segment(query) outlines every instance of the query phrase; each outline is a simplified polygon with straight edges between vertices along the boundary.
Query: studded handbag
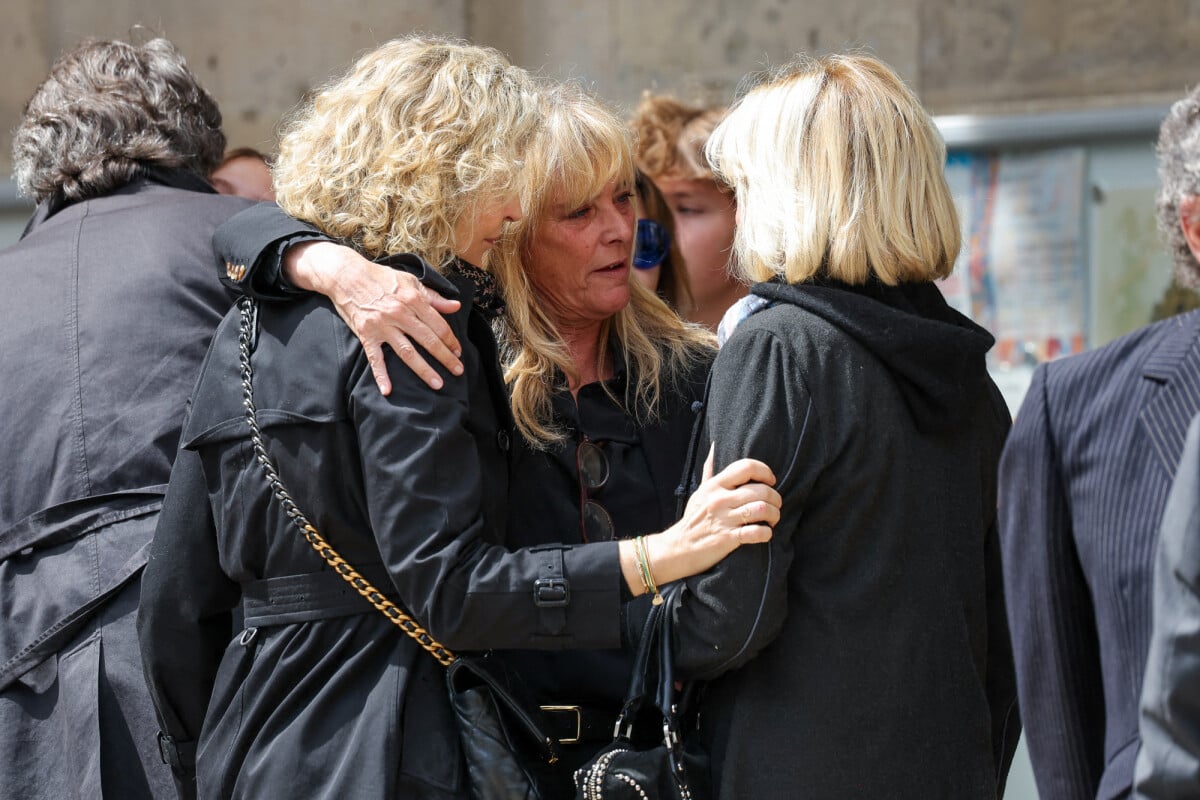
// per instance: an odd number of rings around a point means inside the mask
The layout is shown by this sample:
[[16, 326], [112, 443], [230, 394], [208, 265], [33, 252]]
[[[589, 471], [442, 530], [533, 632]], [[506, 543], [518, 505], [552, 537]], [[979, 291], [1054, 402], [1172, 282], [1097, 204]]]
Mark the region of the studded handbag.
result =
[[629, 691], [616, 725], [613, 742], [575, 773], [576, 800], [709, 800], [711, 793], [708, 757], [696, 738], [696, 702], [699, 686], [693, 683], [677, 690], [674, 676], [671, 631], [671, 612], [682, 588], [679, 583], [664, 589], [664, 603], [651, 607], [639, 644]]

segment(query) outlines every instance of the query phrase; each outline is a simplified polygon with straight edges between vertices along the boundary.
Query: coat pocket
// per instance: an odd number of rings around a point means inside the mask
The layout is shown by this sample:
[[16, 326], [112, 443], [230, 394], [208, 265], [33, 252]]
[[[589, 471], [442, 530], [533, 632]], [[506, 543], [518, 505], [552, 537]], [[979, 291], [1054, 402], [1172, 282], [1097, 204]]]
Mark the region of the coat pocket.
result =
[[246, 708], [249, 677], [263, 632], [255, 628], [246, 628], [228, 646], [220, 664], [213, 685], [213, 692], [198, 743], [197, 754], [197, 784], [200, 797], [229, 797], [233, 786], [253, 737], [242, 730]]
[[418, 652], [407, 682], [401, 681], [403, 695], [400, 774], [457, 794], [463, 779], [463, 761], [457, 723], [449, 704], [443, 668], [424, 652]]
[[99, 690], [101, 647], [99, 631], [94, 631], [82, 640], [40, 664], [0, 694], [0, 734], [6, 743], [0, 754], [0, 797], [52, 797], [67, 800], [101, 800]]

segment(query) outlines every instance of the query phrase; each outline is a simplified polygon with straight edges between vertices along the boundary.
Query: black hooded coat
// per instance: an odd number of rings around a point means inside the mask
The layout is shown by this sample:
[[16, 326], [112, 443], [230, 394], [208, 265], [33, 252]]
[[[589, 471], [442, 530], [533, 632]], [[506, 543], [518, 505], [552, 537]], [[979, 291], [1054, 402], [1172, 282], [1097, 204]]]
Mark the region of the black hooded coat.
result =
[[705, 434], [694, 448], [698, 460], [715, 441], [716, 470], [743, 456], [758, 458], [772, 466], [785, 504], [771, 543], [741, 548], [707, 574], [691, 579], [676, 612], [678, 666], [690, 677], [711, 679], [702, 704], [702, 736], [712, 756], [714, 785], [720, 798], [995, 798], [1000, 796], [1019, 732], [1014, 672], [1004, 605], [996, 527], [997, 468], [1010, 417], [984, 366], [992, 336], [950, 308], [932, 284], [848, 286], [827, 281], [805, 285], [759, 284], [752, 291], [772, 304], [744, 321], [718, 355], [711, 380]]

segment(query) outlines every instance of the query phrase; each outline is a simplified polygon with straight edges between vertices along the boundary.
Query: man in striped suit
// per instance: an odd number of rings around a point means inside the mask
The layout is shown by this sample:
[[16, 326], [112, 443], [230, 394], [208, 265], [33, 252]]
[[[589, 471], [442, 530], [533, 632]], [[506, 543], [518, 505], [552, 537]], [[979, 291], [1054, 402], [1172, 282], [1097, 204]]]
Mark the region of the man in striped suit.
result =
[[[1139, 747], [1138, 704], [1150, 634], [1153, 562], [1158, 528], [1191, 418], [1200, 410], [1200, 310], [1147, 326], [1096, 350], [1039, 366], [1010, 435], [1000, 467], [1000, 518], [1007, 604], [1017, 667], [1021, 712], [1040, 797], [1056, 800], [1128, 797]], [[1200, 281], [1200, 92], [1193, 92], [1174, 106], [1159, 132], [1159, 225], [1171, 249], [1180, 279], [1189, 286]]]

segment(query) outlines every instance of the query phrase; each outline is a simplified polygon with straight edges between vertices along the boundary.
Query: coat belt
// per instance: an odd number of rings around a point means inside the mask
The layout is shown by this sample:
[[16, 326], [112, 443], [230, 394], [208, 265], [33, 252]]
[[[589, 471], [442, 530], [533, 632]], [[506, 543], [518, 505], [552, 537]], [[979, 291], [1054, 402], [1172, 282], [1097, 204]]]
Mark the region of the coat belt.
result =
[[[370, 613], [380, 613], [371, 603], [337, 573], [331, 570], [268, 578], [243, 584], [244, 624], [246, 628], [279, 625]], [[398, 602], [398, 595], [383, 564], [376, 562], [358, 565], [354, 568], [386, 597], [393, 602]]]
[[98, 528], [131, 518], [158, 512], [161, 507], [166, 484], [86, 497], [65, 502], [32, 514], [0, 532], [0, 562], [27, 549], [44, 549], [77, 539]]

